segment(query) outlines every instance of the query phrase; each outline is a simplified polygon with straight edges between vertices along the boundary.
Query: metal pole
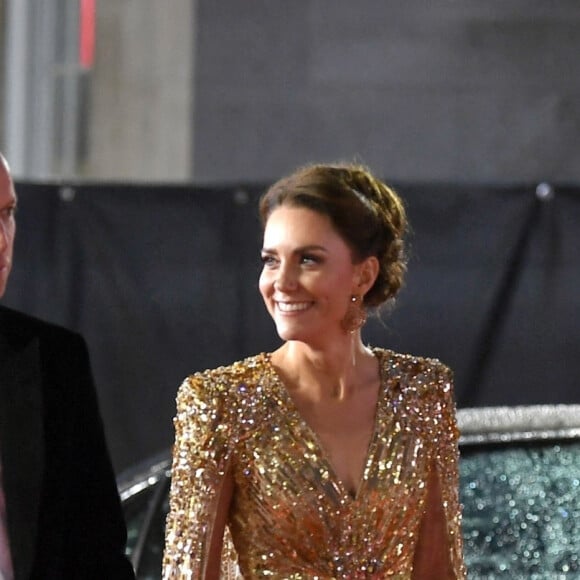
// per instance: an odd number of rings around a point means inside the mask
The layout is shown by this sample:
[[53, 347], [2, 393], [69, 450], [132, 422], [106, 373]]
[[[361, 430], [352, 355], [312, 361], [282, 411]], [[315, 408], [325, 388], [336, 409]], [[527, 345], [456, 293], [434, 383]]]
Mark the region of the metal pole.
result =
[[55, 54], [56, 36], [59, 32], [57, 26], [58, 19], [55, 7], [55, 0], [34, 0], [32, 13], [33, 21], [33, 39], [30, 39], [33, 49], [30, 53], [28, 65], [31, 75], [29, 83], [30, 91], [27, 109], [29, 117], [33, 122], [28, 128], [26, 136], [26, 154], [30, 161], [28, 171], [29, 177], [41, 179], [52, 177], [54, 172], [55, 149], [56, 143], [55, 127], [58, 121], [56, 101]]
[[77, 168], [79, 125], [79, 106], [80, 70], [78, 62], [78, 39], [79, 5], [77, 1], [67, 0], [65, 7], [64, 22], [65, 43], [64, 47], [63, 64], [61, 69], [63, 76], [63, 102], [56, 104], [61, 113], [62, 125], [62, 154], [60, 162], [60, 177], [69, 178], [76, 176]]
[[79, 68], [77, 62], [78, 40], [78, 0], [8, 0], [6, 7], [6, 24], [7, 32], [6, 55], [5, 153], [17, 178], [37, 179], [73, 177], [77, 169], [79, 94]]
[[10, 162], [13, 175], [18, 178], [27, 176], [26, 136], [28, 123], [27, 106], [29, 99], [29, 69], [28, 64], [30, 46], [30, 20], [31, 4], [30, 0], [8, 0], [6, 6], [6, 63], [5, 67], [6, 75], [6, 97], [4, 114], [5, 118], [5, 153]]

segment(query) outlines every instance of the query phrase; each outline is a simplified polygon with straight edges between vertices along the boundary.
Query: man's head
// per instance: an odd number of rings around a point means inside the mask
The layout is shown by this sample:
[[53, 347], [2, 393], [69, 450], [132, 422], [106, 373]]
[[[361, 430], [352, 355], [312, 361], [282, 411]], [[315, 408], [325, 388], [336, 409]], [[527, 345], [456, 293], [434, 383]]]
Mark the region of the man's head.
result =
[[17, 200], [9, 168], [7, 162], [0, 153], [0, 297], [4, 294], [12, 264], [13, 250], [13, 245], [16, 227], [15, 222], [15, 212]]

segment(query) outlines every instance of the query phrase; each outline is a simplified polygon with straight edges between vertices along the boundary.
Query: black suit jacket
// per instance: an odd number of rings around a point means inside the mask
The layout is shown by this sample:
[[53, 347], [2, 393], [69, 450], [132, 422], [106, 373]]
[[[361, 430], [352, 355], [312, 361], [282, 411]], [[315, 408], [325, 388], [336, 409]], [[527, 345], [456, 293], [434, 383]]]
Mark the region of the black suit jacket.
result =
[[132, 568], [124, 555], [126, 531], [113, 472], [106, 444], [85, 341], [77, 334], [0, 306], [0, 453], [11, 551], [16, 580], [134, 579]]

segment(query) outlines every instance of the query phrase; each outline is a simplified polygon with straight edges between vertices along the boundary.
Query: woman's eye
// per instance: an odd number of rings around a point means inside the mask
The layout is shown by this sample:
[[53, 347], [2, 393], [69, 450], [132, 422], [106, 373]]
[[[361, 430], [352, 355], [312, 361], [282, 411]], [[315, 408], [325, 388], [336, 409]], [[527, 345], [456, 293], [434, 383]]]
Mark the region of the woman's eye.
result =
[[277, 261], [274, 256], [268, 255], [262, 255], [261, 257], [261, 261], [264, 267], [270, 267], [274, 266], [277, 262]]
[[304, 264], [317, 264], [321, 262], [321, 260], [318, 256], [306, 254], [301, 257], [301, 262]]

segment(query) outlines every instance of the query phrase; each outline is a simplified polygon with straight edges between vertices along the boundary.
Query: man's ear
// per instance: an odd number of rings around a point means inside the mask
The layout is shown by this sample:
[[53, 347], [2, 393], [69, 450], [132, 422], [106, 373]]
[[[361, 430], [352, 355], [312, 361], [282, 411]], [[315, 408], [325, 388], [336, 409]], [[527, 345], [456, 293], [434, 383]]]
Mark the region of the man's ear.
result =
[[376, 281], [380, 267], [378, 259], [374, 256], [370, 256], [358, 264], [357, 265], [357, 272], [355, 278], [355, 285], [353, 290], [353, 294], [357, 294], [363, 296], [367, 293]]

